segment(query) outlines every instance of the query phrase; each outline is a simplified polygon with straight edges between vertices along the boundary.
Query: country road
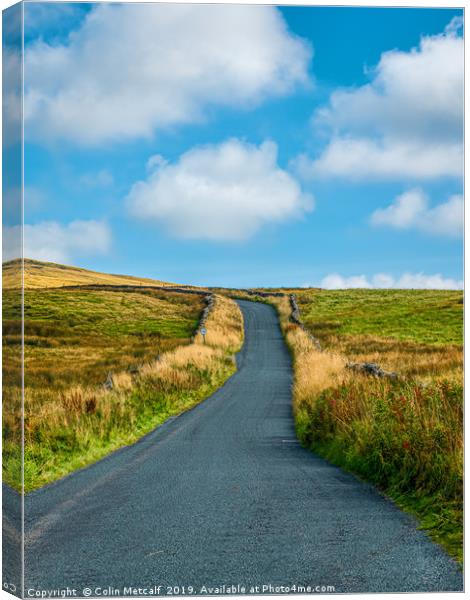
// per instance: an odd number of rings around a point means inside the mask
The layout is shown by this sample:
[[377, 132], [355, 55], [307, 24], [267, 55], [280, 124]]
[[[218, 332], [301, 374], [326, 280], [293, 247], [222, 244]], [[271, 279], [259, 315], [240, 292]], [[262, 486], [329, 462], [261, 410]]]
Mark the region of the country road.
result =
[[454, 562], [422, 532], [416, 530], [416, 523], [372, 488], [302, 448], [296, 440], [291, 409], [291, 363], [273, 309], [265, 304], [239, 301], [245, 318], [246, 342], [238, 358], [239, 370], [218, 392], [197, 407], [173, 419], [132, 446], [124, 448], [92, 466], [25, 497], [26, 565], [26, 589], [77, 588], [81, 597], [83, 588], [114, 588], [163, 586], [193, 586], [194, 591], [224, 585], [275, 585], [334, 586], [336, 592], [449, 591], [462, 589], [462, 574]]

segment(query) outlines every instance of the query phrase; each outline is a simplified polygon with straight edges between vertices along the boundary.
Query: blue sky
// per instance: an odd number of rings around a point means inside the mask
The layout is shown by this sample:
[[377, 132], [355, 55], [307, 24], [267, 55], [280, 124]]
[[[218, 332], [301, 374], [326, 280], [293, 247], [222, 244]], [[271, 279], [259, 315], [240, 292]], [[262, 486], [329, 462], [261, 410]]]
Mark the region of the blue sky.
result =
[[463, 54], [461, 10], [292, 7], [239, 7], [59, 4], [32, 3], [25, 6], [25, 255], [104, 271], [127, 273], [183, 283], [234, 286], [298, 286], [459, 287], [462, 277], [462, 110]]

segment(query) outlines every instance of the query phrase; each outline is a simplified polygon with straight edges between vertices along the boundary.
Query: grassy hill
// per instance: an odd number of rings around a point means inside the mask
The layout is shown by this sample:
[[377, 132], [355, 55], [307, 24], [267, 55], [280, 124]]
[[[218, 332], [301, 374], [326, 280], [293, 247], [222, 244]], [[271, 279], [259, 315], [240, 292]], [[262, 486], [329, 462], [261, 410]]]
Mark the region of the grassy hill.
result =
[[302, 319], [309, 331], [317, 337], [324, 347], [346, 355], [351, 360], [379, 363], [384, 368], [425, 380], [433, 380], [444, 377], [462, 379], [463, 357], [463, 292], [444, 290], [401, 290], [352, 289], [348, 290], [310, 290], [297, 293], [297, 297]]
[[348, 289], [346, 290], [328, 290], [306, 291], [298, 294], [304, 320], [322, 336], [367, 334], [432, 344], [463, 344], [463, 292], [445, 290]]
[[[77, 267], [62, 265], [54, 263], [37, 261], [25, 258], [24, 263], [24, 282], [25, 288], [46, 288], [76, 285], [102, 284], [107, 285], [133, 285], [160, 286], [173, 285], [166, 282], [145, 278], [134, 277], [127, 275], [109, 274], [101, 273]], [[19, 260], [14, 260], [3, 264], [3, 287], [8, 288], [14, 288], [18, 287]]]
[[[106, 441], [87, 430], [101, 421], [101, 432], [105, 431], [109, 418], [100, 419], [95, 410], [93, 389], [102, 390], [109, 373], [117, 380], [126, 381], [144, 364], [151, 362], [160, 356], [189, 344], [205, 304], [202, 295], [168, 292], [146, 286], [141, 290], [108, 288], [104, 285], [98, 289], [27, 287], [24, 292], [24, 375], [25, 437], [27, 446], [25, 452], [25, 482], [28, 489], [64, 473], [65, 464], [74, 459], [80, 464], [80, 457], [86, 462], [86, 456], [99, 456], [99, 447], [106, 451]], [[6, 480], [17, 487], [20, 472], [21, 404], [21, 308], [18, 302], [18, 290], [3, 289], [3, 331], [4, 463]], [[76, 270], [46, 266], [45, 273], [62, 272], [62, 281], [76, 280]], [[90, 403], [84, 414], [80, 415], [76, 424], [72, 427], [70, 420], [86, 397]], [[50, 430], [55, 415], [61, 415], [65, 409], [68, 415], [61, 424]], [[119, 435], [132, 426], [129, 420], [123, 424], [117, 418]], [[79, 444], [77, 438], [77, 427], [83, 428], [83, 439]], [[34, 280], [36, 286], [45, 280]], [[126, 411], [126, 417], [132, 416], [132, 411]], [[91, 279], [86, 272], [84, 280]]]
[[[222, 384], [235, 368], [230, 354], [239, 347], [242, 337], [241, 314], [234, 301], [219, 297], [211, 314], [206, 343], [199, 336], [193, 337], [205, 305], [205, 295], [186, 292], [182, 287], [172, 289], [160, 281], [127, 276], [103, 274], [78, 268], [25, 260], [24, 318], [24, 435], [25, 439], [24, 472], [25, 489], [29, 491], [93, 461], [124, 444], [131, 443], [169, 417], [200, 401]], [[3, 313], [3, 375], [4, 479], [18, 490], [21, 486], [21, 311], [19, 288], [20, 261], [13, 261], [4, 266]]]

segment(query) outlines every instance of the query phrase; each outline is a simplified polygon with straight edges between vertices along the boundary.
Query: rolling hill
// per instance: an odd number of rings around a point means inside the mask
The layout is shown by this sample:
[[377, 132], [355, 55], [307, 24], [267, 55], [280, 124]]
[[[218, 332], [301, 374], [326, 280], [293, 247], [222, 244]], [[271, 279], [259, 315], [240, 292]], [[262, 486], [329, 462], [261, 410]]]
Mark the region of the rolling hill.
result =
[[[122, 285], [168, 286], [174, 284], [148, 278], [141, 278], [127, 275], [107, 274], [76, 267], [58, 264], [50, 262], [45, 262], [24, 258], [24, 280], [25, 288], [64, 287], [62, 286], [99, 284], [108, 285]], [[5, 288], [18, 288], [19, 276], [19, 259], [3, 263], [3, 284]]]

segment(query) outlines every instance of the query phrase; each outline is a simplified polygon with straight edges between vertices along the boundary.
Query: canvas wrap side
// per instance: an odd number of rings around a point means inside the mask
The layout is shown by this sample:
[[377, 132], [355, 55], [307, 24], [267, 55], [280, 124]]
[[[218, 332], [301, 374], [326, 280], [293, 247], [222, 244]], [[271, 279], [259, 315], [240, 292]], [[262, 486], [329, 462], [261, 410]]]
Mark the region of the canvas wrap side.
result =
[[3, 11], [3, 83], [2, 87], [3, 133], [2, 137], [3, 151], [2, 211], [3, 225], [2, 262], [13, 261], [8, 281], [3, 280], [2, 293], [3, 309], [8, 304], [8, 313], [15, 318], [10, 319], [4, 316], [2, 336], [3, 358], [2, 369], [3, 473], [8, 470], [9, 476], [3, 479], [2, 502], [2, 530], [3, 544], [2, 589], [18, 597], [23, 597], [23, 421], [22, 384], [23, 338], [22, 315], [23, 304], [22, 281], [22, 225], [23, 221], [22, 196], [22, 97], [23, 8], [22, 4], [17, 4]]

